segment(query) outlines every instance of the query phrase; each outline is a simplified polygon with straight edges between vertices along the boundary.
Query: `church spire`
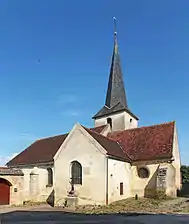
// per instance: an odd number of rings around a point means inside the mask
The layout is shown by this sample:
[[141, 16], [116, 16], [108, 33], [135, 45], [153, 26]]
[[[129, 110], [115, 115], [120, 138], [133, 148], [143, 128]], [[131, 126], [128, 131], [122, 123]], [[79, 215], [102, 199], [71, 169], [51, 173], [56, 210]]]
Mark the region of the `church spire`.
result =
[[133, 117], [138, 120], [138, 118], [133, 114], [131, 112], [128, 107], [124, 84], [122, 72], [120, 58], [118, 48], [117, 34], [116, 23], [116, 19], [114, 16], [114, 42], [112, 59], [111, 64], [110, 72], [106, 97], [105, 104], [103, 108], [94, 116], [93, 115], [93, 119], [109, 116], [113, 114], [118, 112], [125, 111], [131, 115]]
[[108, 86], [105, 105], [109, 108], [113, 107], [114, 106], [119, 103], [121, 103], [122, 106], [126, 108], [128, 108], [126, 96], [125, 91], [123, 78], [121, 66], [120, 58], [118, 50], [117, 32], [116, 25], [116, 19], [114, 16], [114, 45], [112, 59], [110, 72]]

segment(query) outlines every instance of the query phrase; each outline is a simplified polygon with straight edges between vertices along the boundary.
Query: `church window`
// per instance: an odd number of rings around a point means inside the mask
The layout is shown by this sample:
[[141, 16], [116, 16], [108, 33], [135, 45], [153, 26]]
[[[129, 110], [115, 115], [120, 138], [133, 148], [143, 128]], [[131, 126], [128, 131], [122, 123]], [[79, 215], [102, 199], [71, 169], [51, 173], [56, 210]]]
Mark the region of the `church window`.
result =
[[112, 119], [111, 118], [107, 118], [107, 122], [110, 126], [112, 129]]
[[48, 184], [46, 185], [51, 186], [53, 185], [53, 173], [52, 168], [48, 168], [47, 170], [48, 174]]
[[80, 163], [76, 161], [73, 161], [71, 165], [72, 165], [71, 168], [71, 183], [74, 184], [80, 184], [81, 186], [82, 182], [82, 167]]
[[123, 195], [123, 183], [121, 181], [120, 186], [120, 195]]
[[132, 117], [130, 120], [130, 124], [132, 121]]
[[148, 178], [150, 173], [149, 174], [149, 170], [145, 167], [141, 167], [143, 168], [138, 168], [137, 172], [138, 170], [138, 176], [141, 178]]

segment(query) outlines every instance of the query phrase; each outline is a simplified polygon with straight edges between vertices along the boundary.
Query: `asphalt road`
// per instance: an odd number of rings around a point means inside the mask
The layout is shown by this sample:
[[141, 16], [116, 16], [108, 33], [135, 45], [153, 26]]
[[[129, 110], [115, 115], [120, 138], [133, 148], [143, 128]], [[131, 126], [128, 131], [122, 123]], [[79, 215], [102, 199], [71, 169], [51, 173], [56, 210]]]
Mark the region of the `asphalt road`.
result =
[[34, 224], [61, 224], [59, 223], [66, 224], [83, 224], [87, 223], [91, 224], [95, 224], [99, 223], [108, 224], [114, 223], [119, 224], [123, 223], [136, 224], [158, 224], [162, 223], [171, 224], [189, 224], [189, 215], [149, 215], [141, 214], [143, 215], [131, 214], [125, 214], [103, 215], [86, 215], [70, 213], [66, 213], [61, 211], [52, 211], [54, 212], [48, 211], [15, 211], [8, 213], [0, 214], [0, 220], [1, 220], [0, 224]]

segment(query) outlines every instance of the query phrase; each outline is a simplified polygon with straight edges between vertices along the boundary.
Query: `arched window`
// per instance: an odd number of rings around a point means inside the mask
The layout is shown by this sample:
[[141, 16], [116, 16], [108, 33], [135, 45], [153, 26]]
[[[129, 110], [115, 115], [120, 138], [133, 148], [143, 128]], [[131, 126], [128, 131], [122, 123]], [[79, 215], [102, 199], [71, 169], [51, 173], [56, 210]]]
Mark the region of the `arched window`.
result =
[[71, 164], [71, 183], [74, 184], [82, 184], [82, 167], [80, 163], [76, 161], [73, 161]]
[[107, 122], [110, 126], [112, 129], [112, 119], [111, 118], [107, 118]]
[[51, 186], [53, 185], [53, 173], [52, 168], [47, 168], [48, 176], [48, 184], [46, 185]]

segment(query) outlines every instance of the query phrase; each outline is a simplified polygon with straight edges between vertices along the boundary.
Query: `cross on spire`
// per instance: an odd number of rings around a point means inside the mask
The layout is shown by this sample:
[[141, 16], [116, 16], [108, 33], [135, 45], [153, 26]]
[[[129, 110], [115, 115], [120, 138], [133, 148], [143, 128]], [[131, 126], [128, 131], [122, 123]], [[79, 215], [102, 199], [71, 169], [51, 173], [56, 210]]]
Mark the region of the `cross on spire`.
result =
[[117, 35], [116, 22], [116, 17], [113, 17], [114, 25], [114, 35]]
[[114, 31], [114, 46], [116, 53], [118, 49], [117, 50], [118, 46], [117, 35], [117, 30], [116, 17], [113, 17]]

